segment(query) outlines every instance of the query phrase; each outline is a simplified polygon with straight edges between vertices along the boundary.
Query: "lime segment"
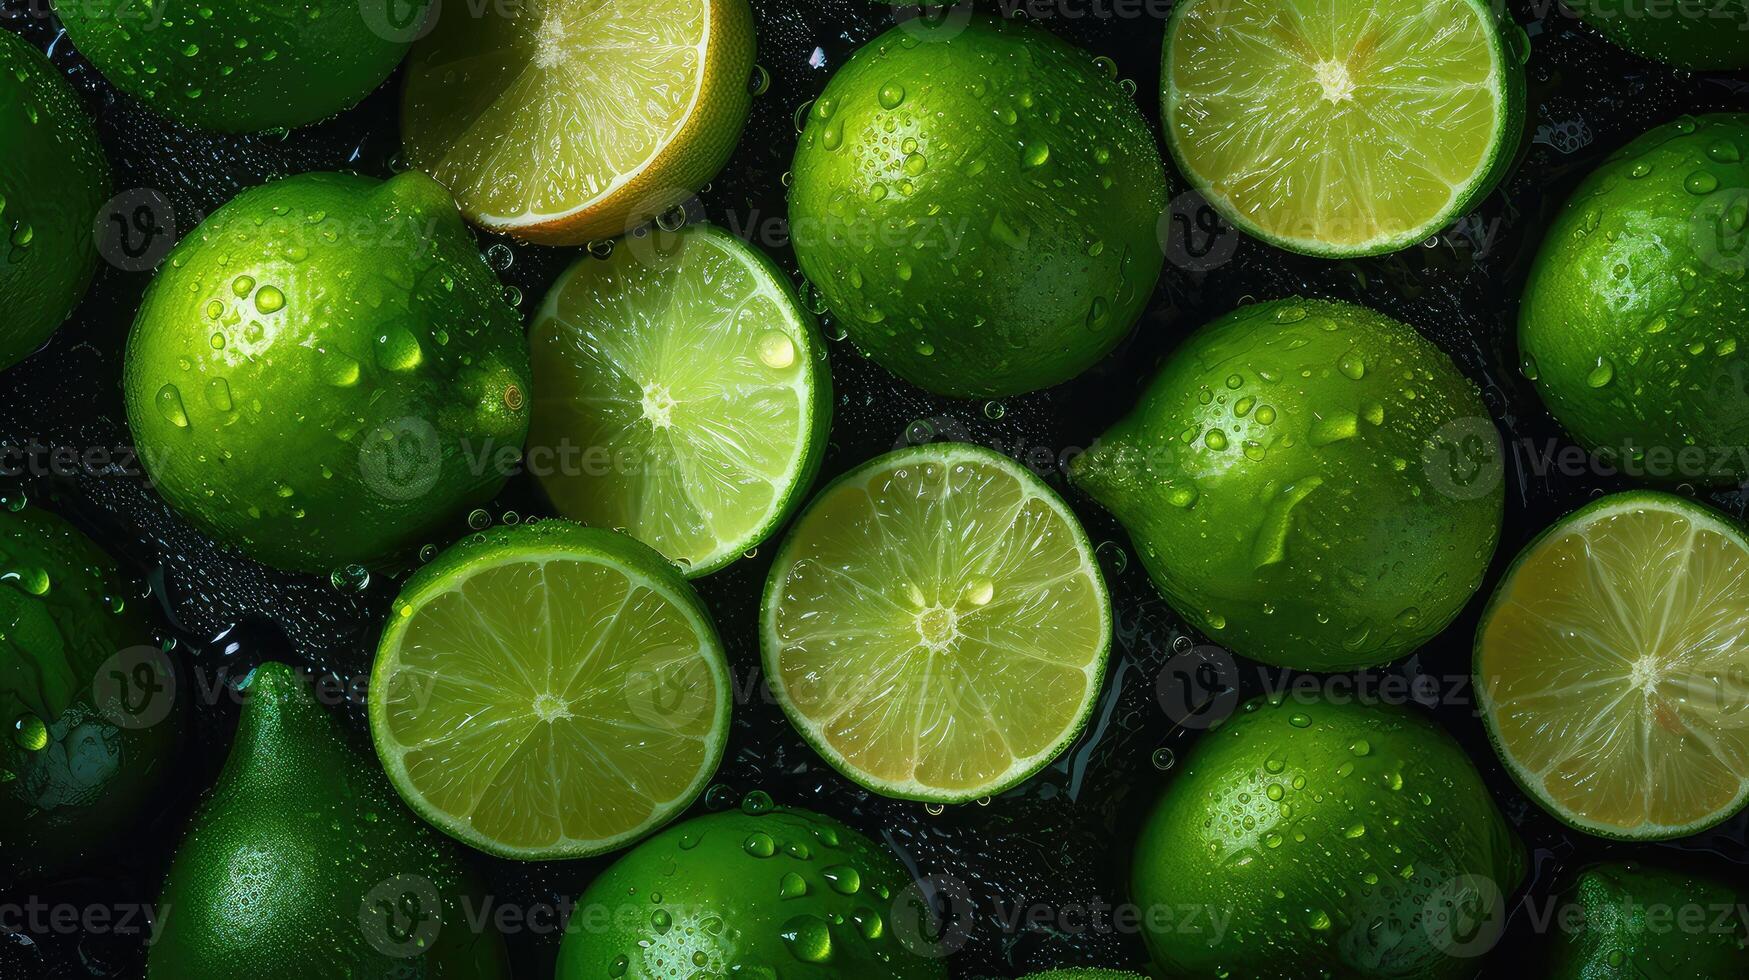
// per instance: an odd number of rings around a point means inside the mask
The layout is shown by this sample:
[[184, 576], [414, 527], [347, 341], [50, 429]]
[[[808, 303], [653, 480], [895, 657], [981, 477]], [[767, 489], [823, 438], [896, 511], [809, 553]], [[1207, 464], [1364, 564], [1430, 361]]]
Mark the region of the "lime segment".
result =
[[1213, 205], [1237, 226], [1280, 247], [1317, 255], [1363, 255], [1393, 250], [1424, 239], [1456, 218], [1492, 185], [1498, 160], [1512, 155], [1522, 103], [1520, 68], [1509, 57], [1492, 13], [1476, 0], [1424, 0], [1388, 10], [1365, 0], [1192, 0], [1177, 7], [1169, 30], [1163, 80], [1167, 138], [1183, 172]]
[[720, 760], [729, 722], [728, 677], [720, 642], [691, 589], [660, 557], [623, 535], [550, 521], [495, 532], [446, 552], [409, 582], [381, 642], [371, 688], [370, 713], [375, 744], [391, 779], [411, 806], [434, 825], [482, 851], [518, 859], [576, 858], [601, 853], [660, 826], [694, 800]]
[[1099, 691], [1110, 638], [1109, 599], [1086, 538], [1072, 513], [1046, 485], [1008, 458], [968, 445], [940, 444], [884, 455], [843, 476], [810, 504], [778, 554], [766, 591], [763, 619], [764, 662], [781, 704], [806, 739], [844, 775], [884, 795], [952, 803], [991, 795], [1022, 781], [1050, 762], [1082, 728]]
[[1522, 554], [1492, 600], [1477, 639], [1476, 670], [1486, 720], [1505, 763], [1532, 797], [1573, 827], [1602, 835], [1639, 839], [1664, 839], [1696, 832], [1733, 814], [1749, 795], [1749, 643], [1749, 540], [1722, 515], [1677, 497], [1659, 493], [1627, 493], [1603, 498], [1556, 524]]
[[584, 259], [556, 284], [532, 330], [536, 401], [528, 458], [560, 513], [590, 525], [623, 529], [697, 575], [718, 569], [757, 545], [790, 510], [818, 469], [830, 411], [830, 378], [812, 320], [797, 303], [789, 283], [769, 261], [741, 240], [710, 226], [695, 226], [677, 234], [660, 233], [624, 243], [606, 260]]

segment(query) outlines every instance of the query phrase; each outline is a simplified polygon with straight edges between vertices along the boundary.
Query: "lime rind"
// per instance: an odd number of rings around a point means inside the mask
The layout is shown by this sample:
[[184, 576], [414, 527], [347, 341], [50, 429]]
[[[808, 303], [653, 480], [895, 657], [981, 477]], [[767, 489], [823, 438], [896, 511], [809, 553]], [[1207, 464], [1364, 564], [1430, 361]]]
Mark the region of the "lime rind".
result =
[[[804, 507], [774, 559], [762, 598], [760, 633], [762, 664], [775, 699], [802, 738], [845, 778], [879, 795], [929, 803], [962, 804], [1002, 794], [1036, 775], [1066, 751], [1084, 729], [1099, 700], [1111, 646], [1112, 618], [1109, 590], [1082, 525], [1058, 493], [1009, 457], [979, 446], [962, 443], [935, 443], [891, 452], [860, 465], [831, 481]], [[1083, 671], [1088, 681], [1085, 694], [1072, 719], [1045, 748], [1013, 762], [1005, 775], [974, 788], [958, 791], [942, 789], [914, 780], [889, 782], [854, 765], [819, 733], [814, 720], [803, 713], [784, 683], [779, 656], [782, 646], [775, 625], [785, 580], [810, 512], [832, 498], [837, 489], [865, 483], [874, 475], [915, 463], [948, 464], [967, 461], [988, 465], [1018, 480], [1028, 497], [1044, 503], [1072, 537], [1097, 599], [1099, 644]]]
[[[373, 745], [394, 787], [408, 806], [440, 831], [484, 853], [513, 860], [560, 860], [594, 857], [638, 840], [672, 821], [698, 798], [721, 763], [730, 730], [732, 684], [723, 647], [707, 608], [667, 559], [636, 540], [615, 532], [584, 528], [558, 519], [512, 528], [501, 528], [451, 549], [415, 574], [403, 588], [381, 639], [372, 673], [368, 709]], [[507, 845], [482, 833], [467, 821], [433, 804], [417, 787], [406, 761], [411, 749], [392, 738], [387, 694], [400, 664], [399, 651], [411, 623], [421, 608], [476, 575], [512, 564], [539, 561], [583, 562], [604, 566], [623, 574], [632, 588], [646, 588], [679, 611], [700, 643], [698, 662], [706, 666], [715, 692], [713, 716], [698, 771], [673, 798], [656, 802], [648, 819], [622, 832], [588, 840], [562, 836], [554, 845], [532, 848]], [[527, 534], [540, 527], [539, 539]]]
[[1509, 751], [1496, 723], [1497, 706], [1483, 669], [1484, 645], [1487, 629], [1525, 562], [1549, 540], [1609, 517], [1646, 509], [1674, 513], [1726, 538], [1749, 555], [1749, 539], [1734, 523], [1708, 506], [1668, 493], [1650, 490], [1634, 490], [1607, 495], [1577, 509], [1541, 532], [1515, 557], [1481, 614], [1472, 651], [1472, 669], [1478, 709], [1490, 742], [1515, 784], [1545, 811], [1566, 827], [1603, 838], [1626, 841], [1663, 841], [1689, 836], [1719, 825], [1740, 813], [1749, 803], [1749, 776], [1745, 776], [1735, 797], [1706, 818], [1679, 825], [1648, 823], [1636, 831], [1591, 820], [1567, 810], [1550, 797], [1536, 774], [1531, 772]]

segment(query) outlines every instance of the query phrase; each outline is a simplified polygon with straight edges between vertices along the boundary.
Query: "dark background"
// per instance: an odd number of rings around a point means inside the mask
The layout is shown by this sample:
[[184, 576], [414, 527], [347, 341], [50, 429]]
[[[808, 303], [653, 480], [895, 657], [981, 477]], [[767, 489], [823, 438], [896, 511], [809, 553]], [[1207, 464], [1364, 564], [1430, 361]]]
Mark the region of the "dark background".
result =
[[[1416, 656], [1368, 676], [1419, 677], [1440, 722], [1462, 741], [1535, 856], [1528, 897], [1541, 900], [1575, 867], [1605, 855], [1691, 864], [1741, 880], [1749, 879], [1749, 813], [1705, 834], [1662, 845], [1617, 845], [1564, 830], [1513, 787], [1487, 743], [1466, 683], [1477, 610], [1508, 560], [1554, 517], [1626, 481], [1539, 474], [1519, 447], [1568, 444], [1516, 368], [1515, 305], [1542, 228], [1576, 182], [1606, 154], [1651, 125], [1687, 113], [1749, 108], [1749, 77], [1686, 74], [1627, 55], [1560, 11], [1513, 0], [1511, 13], [1530, 35], [1527, 130], [1512, 175], [1475, 215], [1426, 244], [1380, 258], [1335, 262], [1291, 256], [1219, 227], [1208, 210], [1182, 198], [1166, 229], [1170, 261], [1147, 313], [1120, 350], [1070, 385], [989, 405], [932, 398], [894, 379], [843, 343], [831, 344], [837, 408], [823, 480], [894, 446], [944, 436], [982, 442], [1024, 459], [1069, 497], [1100, 549], [1114, 588], [1117, 636], [1108, 682], [1088, 731], [1047, 771], [991, 802], [929, 813], [923, 805], [874, 797], [838, 776], [801, 742], [757, 681], [756, 602], [771, 548], [698, 583], [727, 641], [739, 691], [732, 740], [714, 790], [693, 809], [722, 808], [758, 788], [784, 803], [828, 811], [891, 846], [914, 873], [957, 878], [975, 909], [954, 974], [1011, 976], [1055, 965], [1142, 966], [1140, 938], [1065, 924], [1010, 926], [1015, 906], [1064, 910], [1125, 901], [1130, 840], [1200, 725], [1174, 723], [1172, 706], [1200, 703], [1211, 675], [1185, 671], [1203, 638], [1189, 634], [1148, 583], [1119, 526], [1062, 480], [1060, 463], [1126, 411], [1154, 366], [1192, 329], [1242, 303], [1297, 294], [1366, 304], [1411, 323], [1440, 345], [1479, 386], [1509, 445], [1506, 525], [1492, 575], [1462, 618]], [[104, 472], [38, 477], [7, 487], [68, 516], [135, 570], [178, 644], [174, 656], [209, 678], [236, 677], [269, 658], [351, 679], [366, 675], [379, 627], [406, 567], [377, 569], [363, 590], [272, 572], [220, 550], [188, 529], [137, 477]], [[398, 79], [340, 118], [292, 133], [225, 138], [172, 125], [117, 94], [64, 41], [43, 0], [0, 0], [0, 23], [48, 51], [95, 113], [119, 191], [148, 188], [156, 220], [180, 234], [246, 186], [310, 170], [347, 170], [386, 177], [397, 164]], [[783, 180], [795, 142], [794, 115], [859, 44], [893, 23], [893, 7], [864, 0], [756, 0], [761, 64], [771, 75], [734, 159], [691, 209], [732, 229], [757, 229], [784, 217]], [[122, 343], [149, 275], [104, 265], [88, 298], [45, 350], [7, 373], [0, 385], [0, 439], [15, 445], [108, 447], [128, 444], [119, 386]], [[29, 898], [99, 906], [152, 902], [187, 818], [227, 755], [235, 706], [202, 706], [163, 811], [82, 876], [0, 894], [0, 904]], [[1066, 0], [1032, 5], [1035, 22], [1113, 59], [1155, 125], [1163, 19], [1096, 17], [1099, 10], [1164, 10], [1165, 4]], [[145, 952], [139, 936], [0, 933], [0, 978], [140, 977]], [[606, 861], [522, 865], [474, 856], [501, 902], [555, 902], [577, 895]], [[481, 236], [517, 288], [527, 313], [581, 249], [545, 249]], [[1541, 945], [1519, 903], [1503, 941], [1477, 971], [1527, 966]], [[558, 935], [510, 936], [519, 978], [549, 978]], [[494, 519], [548, 511], [521, 477], [488, 509]], [[1283, 676], [1240, 660], [1225, 676], [1251, 695]], [[1746, 508], [1741, 491], [1702, 495], [1739, 519]], [[767, 235], [758, 241], [793, 272], [793, 255]], [[362, 735], [363, 717], [355, 704], [347, 720]]]

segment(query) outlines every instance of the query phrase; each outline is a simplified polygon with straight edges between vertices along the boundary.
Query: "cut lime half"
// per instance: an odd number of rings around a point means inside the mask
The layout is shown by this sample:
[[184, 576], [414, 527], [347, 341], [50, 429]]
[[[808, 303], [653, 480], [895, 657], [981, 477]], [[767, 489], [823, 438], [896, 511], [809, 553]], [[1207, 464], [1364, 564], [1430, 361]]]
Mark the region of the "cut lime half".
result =
[[535, 398], [527, 461], [560, 514], [593, 526], [620, 528], [664, 554], [694, 576], [715, 571], [759, 544], [790, 511], [818, 471], [831, 411], [830, 375], [813, 320], [798, 304], [789, 281], [763, 254], [726, 232], [707, 225], [626, 240], [605, 260], [586, 258], [565, 274], [551, 292], [531, 331]]
[[781, 547], [767, 584], [762, 620], [763, 663], [779, 702], [803, 736], [845, 776], [883, 795], [927, 801], [964, 802], [1000, 792], [1026, 779], [1058, 756], [1084, 725], [1100, 690], [1111, 634], [1110, 599], [1086, 537], [1074, 515], [1047, 485], [1012, 460], [980, 447], [949, 443], [907, 449], [876, 458], [835, 481], [808, 506]]
[[1575, 828], [1608, 837], [1653, 840], [1689, 835], [1732, 816], [1749, 800], [1749, 542], [1737, 526], [1710, 509], [1667, 493], [1633, 492], [1604, 497], [1555, 524], [1521, 554], [1491, 600], [1478, 633], [1474, 663], [1483, 715], [1502, 759], [1525, 790], [1554, 815]]
[[1509, 52], [1494, 14], [1479, 0], [1416, 0], [1389, 6], [1366, 0], [1186, 0], [1175, 7], [1166, 42], [1162, 83], [1166, 135], [1180, 169], [1209, 203], [1237, 227], [1276, 246], [1312, 255], [1336, 257], [1384, 253], [1424, 240], [1459, 217], [1491, 189], [1516, 149], [1523, 110], [1522, 63]]
[[369, 710], [374, 744], [392, 782], [410, 806], [439, 829], [484, 852], [525, 861], [593, 856], [640, 837], [673, 818], [696, 798], [720, 761], [730, 721], [729, 680], [721, 643], [703, 607], [684, 579], [661, 556], [622, 534], [552, 520], [491, 531], [448, 550], [411, 578], [396, 603], [379, 646], [370, 689]]

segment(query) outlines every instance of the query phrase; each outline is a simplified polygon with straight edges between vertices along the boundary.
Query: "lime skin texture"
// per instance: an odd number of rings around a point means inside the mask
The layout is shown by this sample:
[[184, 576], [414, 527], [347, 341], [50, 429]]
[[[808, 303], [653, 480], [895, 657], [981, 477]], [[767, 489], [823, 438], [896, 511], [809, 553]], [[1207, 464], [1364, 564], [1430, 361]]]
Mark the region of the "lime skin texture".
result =
[[1749, 936], [1745, 935], [1741, 910], [1749, 897], [1742, 888], [1717, 879], [1629, 862], [1610, 862], [1584, 869], [1560, 896], [1556, 914], [1566, 915], [1569, 907], [1577, 911], [1571, 920], [1558, 920], [1553, 930], [1548, 980], [1612, 980], [1631, 977], [1680, 978], [1720, 978], [1749, 976]]
[[945, 980], [948, 974], [943, 958], [929, 956], [917, 923], [928, 921], [905, 870], [888, 850], [832, 818], [797, 809], [779, 808], [747, 813], [745, 808], [708, 815], [671, 827], [629, 852], [594, 880], [575, 905], [559, 956], [556, 980], [593, 980], [604, 977], [644, 980], [693, 975], [776, 976], [796, 980], [878, 977], [894, 980]]
[[383, 82], [401, 61], [423, 20], [428, 0], [160, 0], [55, 0], [54, 7], [75, 48], [119, 89], [181, 123], [234, 133], [297, 127], [324, 119], [356, 104]]
[[[1170, 925], [1143, 933], [1159, 970], [1172, 977], [1237, 977], [1266, 980], [1319, 976], [1411, 979], [1473, 977], [1477, 962], [1465, 943], [1486, 941], [1525, 874], [1525, 853], [1462, 748], [1430, 720], [1404, 709], [1344, 701], [1258, 699], [1200, 739], [1143, 825], [1134, 858], [1132, 889], [1140, 908], [1176, 911]], [[1482, 939], [1441, 925], [1449, 921], [1482, 923]]]
[[462, 897], [482, 892], [453, 849], [403, 807], [375, 762], [357, 751], [320, 702], [310, 681], [281, 663], [266, 663], [252, 673], [241, 694], [245, 702], [231, 754], [210, 796], [204, 801], [174, 859], [161, 896], [162, 934], [148, 954], [147, 980], [309, 980], [317, 977], [374, 980], [409, 977], [451, 980], [508, 980], [504, 943], [496, 931], [470, 929]]
[[1749, 3], [1744, 0], [1686, 0], [1680, 3], [1661, 3], [1656, 0], [1575, 0], [1564, 5], [1617, 45], [1644, 57], [1681, 68], [1705, 71], [1729, 71], [1749, 68]]
[[0, 745], [0, 876], [61, 873], [115, 844], [142, 814], [169, 770], [182, 731], [173, 688], [127, 688], [108, 671], [116, 669], [117, 655], [136, 647], [158, 647], [140, 602], [125, 598], [138, 594], [109, 557], [81, 532], [44, 510], [0, 508], [0, 641], [0, 721], [7, 733]]
[[[1550, 227], [1532, 268], [1520, 308], [1519, 341], [1523, 368], [1549, 408], [1580, 444], [1633, 473], [1680, 482], [1725, 484], [1749, 477], [1749, 363], [1749, 257], [1741, 247], [1749, 228], [1749, 113], [1686, 117], [1658, 126], [1614, 153], [1581, 183]], [[1688, 449], [1688, 463], [1676, 458]]]
[[0, 160], [0, 369], [16, 364], [46, 341], [84, 295], [98, 263], [92, 224], [109, 195], [109, 169], [94, 128], [78, 98], [53, 65], [25, 41], [9, 31], [0, 31], [0, 146], [6, 149]]
[[1400, 322], [1351, 304], [1294, 299], [1246, 306], [1202, 328], [1172, 355], [1135, 408], [1071, 465], [1070, 479], [1122, 521], [1156, 585], [1173, 607], [1215, 642], [1265, 663], [1308, 670], [1341, 671], [1383, 664], [1409, 653], [1449, 624], [1479, 585], [1497, 544], [1503, 510], [1503, 462], [1498, 436], [1476, 389], [1441, 351]]
[[894, 374], [931, 392], [960, 397], [1002, 397], [1061, 383], [1095, 363], [1125, 336], [1149, 300], [1164, 260], [1155, 229], [1166, 203], [1167, 182], [1158, 147], [1134, 103], [1090, 55], [1037, 28], [976, 16], [961, 26], [915, 37], [909, 24], [893, 29], [856, 52], [811, 106], [795, 157], [789, 198], [791, 229], [799, 263], [857, 347]]
[[530, 368], [520, 324], [441, 184], [410, 171], [385, 182], [339, 174], [306, 174], [250, 189], [214, 213], [174, 249], [150, 286], [129, 338], [123, 375], [128, 417], [144, 463], [162, 496], [202, 530], [268, 564], [293, 571], [326, 572], [345, 564], [377, 561], [431, 537], [456, 513], [491, 497], [505, 480], [503, 456], [520, 450], [528, 428]]

